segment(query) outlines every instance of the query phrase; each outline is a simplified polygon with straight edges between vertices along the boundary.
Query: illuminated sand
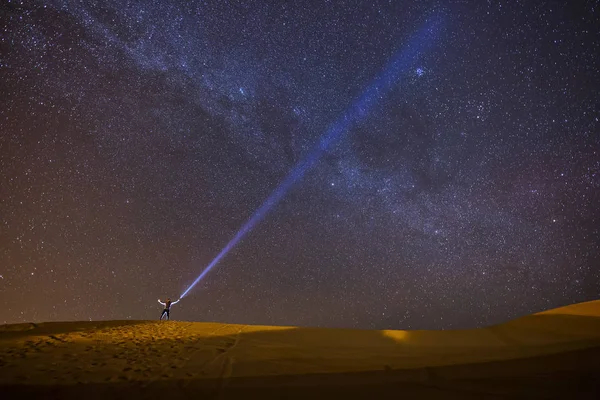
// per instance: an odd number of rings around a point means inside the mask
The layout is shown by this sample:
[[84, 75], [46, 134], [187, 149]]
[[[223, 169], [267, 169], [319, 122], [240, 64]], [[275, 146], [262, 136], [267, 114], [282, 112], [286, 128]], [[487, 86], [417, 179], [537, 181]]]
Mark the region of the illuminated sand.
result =
[[529, 316], [504, 324], [482, 329], [455, 331], [374, 331], [231, 325], [231, 324], [143, 321], [82, 322], [8, 325], [0, 326], [0, 393], [10, 395], [2, 398], [175, 398], [236, 398], [248, 396], [266, 398], [399, 398], [405, 395], [430, 398], [597, 398], [600, 379], [600, 300], [570, 306]]

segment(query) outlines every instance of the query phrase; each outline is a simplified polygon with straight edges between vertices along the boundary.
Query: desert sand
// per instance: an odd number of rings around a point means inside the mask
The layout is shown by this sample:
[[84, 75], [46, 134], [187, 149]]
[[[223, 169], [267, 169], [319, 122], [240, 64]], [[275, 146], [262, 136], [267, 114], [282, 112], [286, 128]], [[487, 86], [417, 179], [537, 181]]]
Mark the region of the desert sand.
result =
[[106, 398], [116, 399], [157, 398], [180, 399], [267, 398], [372, 398], [493, 399], [600, 398], [600, 300], [573, 305], [528, 316], [496, 326], [469, 330], [431, 331], [379, 331], [237, 325], [233, 324], [166, 321], [119, 321], [22, 324], [0, 326], [0, 394], [2, 399], [33, 398], [87, 399]]

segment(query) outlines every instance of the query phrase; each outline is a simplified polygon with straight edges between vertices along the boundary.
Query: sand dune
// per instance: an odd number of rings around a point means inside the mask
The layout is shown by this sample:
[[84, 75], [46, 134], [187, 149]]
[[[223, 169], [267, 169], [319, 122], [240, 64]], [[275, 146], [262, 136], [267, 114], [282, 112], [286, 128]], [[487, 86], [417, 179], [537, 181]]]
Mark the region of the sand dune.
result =
[[380, 331], [254, 326], [215, 323], [139, 321], [76, 322], [6, 325], [0, 327], [0, 393], [10, 395], [2, 398], [171, 398], [305, 398], [398, 398], [409, 396], [420, 398], [600, 398], [600, 300], [542, 312], [499, 325], [481, 329], [446, 331]]

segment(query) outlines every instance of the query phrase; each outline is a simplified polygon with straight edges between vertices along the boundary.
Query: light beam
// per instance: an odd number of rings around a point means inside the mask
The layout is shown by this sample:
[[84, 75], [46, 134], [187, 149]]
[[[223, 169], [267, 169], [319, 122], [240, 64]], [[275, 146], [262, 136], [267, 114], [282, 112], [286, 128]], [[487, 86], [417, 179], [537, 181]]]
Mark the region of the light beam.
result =
[[306, 158], [298, 164], [294, 168], [285, 179], [272, 193], [262, 205], [240, 229], [236, 234], [187, 289], [182, 294], [179, 298], [184, 298], [196, 284], [202, 280], [241, 239], [252, 230], [284, 196], [294, 183], [301, 179], [310, 168], [316, 163], [327, 148], [354, 124], [362, 120], [381, 98], [388, 94], [400, 77], [401, 73], [411, 67], [422, 53], [431, 45], [436, 37], [441, 25], [441, 19], [437, 16], [428, 20], [425, 24], [412, 38], [402, 51], [398, 52], [384, 70], [341, 117], [331, 125], [321, 138], [318, 144]]

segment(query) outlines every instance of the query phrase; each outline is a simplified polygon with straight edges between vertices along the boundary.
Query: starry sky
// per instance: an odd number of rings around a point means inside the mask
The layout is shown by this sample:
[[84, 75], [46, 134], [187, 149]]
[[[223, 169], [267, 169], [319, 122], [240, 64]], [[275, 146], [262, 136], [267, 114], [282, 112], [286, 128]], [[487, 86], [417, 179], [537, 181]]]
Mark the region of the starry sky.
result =
[[173, 320], [378, 329], [457, 329], [488, 325], [557, 306], [600, 298], [600, 50], [600, 4], [596, 1], [563, 2], [547, 1], [173, 1], [12, 1], [0, 5], [0, 323], [71, 320], [157, 319], [162, 309], [157, 298], [178, 298], [330, 129], [429, 21], [439, 21], [439, 30], [400, 67], [390, 87], [357, 122], [344, 131], [269, 212], [171, 312]]

